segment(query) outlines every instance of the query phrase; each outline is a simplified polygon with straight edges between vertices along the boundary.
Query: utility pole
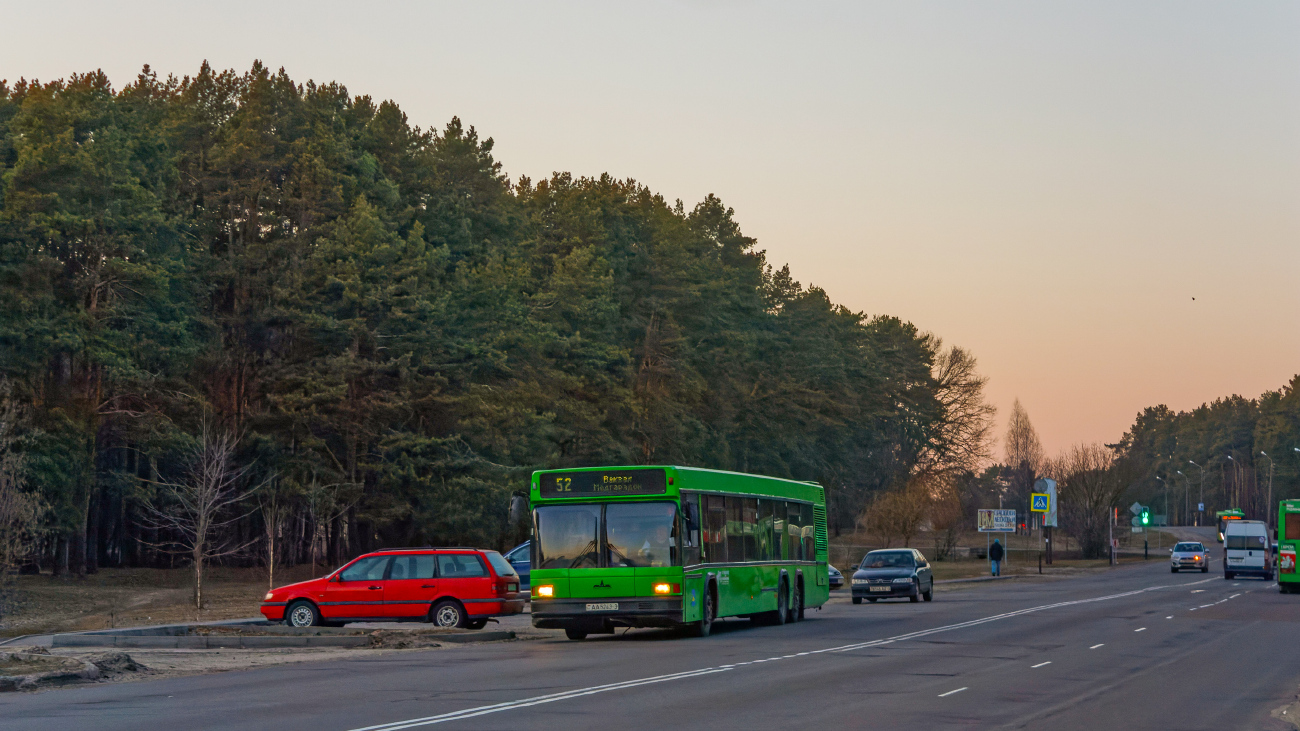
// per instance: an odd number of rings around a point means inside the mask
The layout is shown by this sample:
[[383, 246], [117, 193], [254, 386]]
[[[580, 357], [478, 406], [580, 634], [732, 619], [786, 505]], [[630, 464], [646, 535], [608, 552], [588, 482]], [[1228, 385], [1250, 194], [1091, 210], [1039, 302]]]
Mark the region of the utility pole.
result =
[[1198, 507], [1196, 525], [1199, 526], [1199, 521], [1203, 512], [1204, 498], [1204, 467], [1198, 464], [1193, 461], [1189, 460], [1189, 464], [1196, 466], [1200, 469], [1200, 478], [1199, 482], [1200, 498], [1198, 503]]
[[1265, 507], [1266, 521], [1266, 528], [1272, 529], [1272, 517], [1274, 510], [1272, 503], [1272, 493], [1274, 469], [1274, 464], [1272, 458], [1265, 452], [1261, 450], [1260, 455], [1268, 459], [1270, 464], [1268, 487], [1268, 495]]

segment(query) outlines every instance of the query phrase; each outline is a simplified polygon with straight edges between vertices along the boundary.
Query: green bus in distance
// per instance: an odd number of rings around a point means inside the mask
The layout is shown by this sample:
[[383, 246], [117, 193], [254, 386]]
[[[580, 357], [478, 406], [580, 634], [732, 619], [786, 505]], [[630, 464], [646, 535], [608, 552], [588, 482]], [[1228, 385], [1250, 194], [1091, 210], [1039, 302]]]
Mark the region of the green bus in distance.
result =
[[690, 627], [698, 636], [708, 636], [717, 617], [740, 616], [777, 624], [801, 620], [807, 607], [819, 607], [829, 599], [824, 488], [816, 484], [739, 473], [673, 466], [630, 466], [536, 471], [532, 477], [530, 500], [532, 512], [531, 571], [532, 620], [535, 627], [564, 629], [569, 639], [583, 639], [589, 634], [612, 634], [615, 627]]
[[1300, 574], [1297, 573], [1296, 560], [1297, 553], [1300, 548], [1300, 499], [1280, 500], [1277, 524], [1274, 537], [1277, 541], [1277, 556], [1278, 564], [1276, 576], [1280, 592], [1285, 593], [1294, 593], [1300, 590]]
[[1224, 542], [1225, 529], [1228, 521], [1245, 519], [1244, 512], [1239, 509], [1230, 509], [1216, 512], [1217, 524], [1217, 540], [1220, 544]]

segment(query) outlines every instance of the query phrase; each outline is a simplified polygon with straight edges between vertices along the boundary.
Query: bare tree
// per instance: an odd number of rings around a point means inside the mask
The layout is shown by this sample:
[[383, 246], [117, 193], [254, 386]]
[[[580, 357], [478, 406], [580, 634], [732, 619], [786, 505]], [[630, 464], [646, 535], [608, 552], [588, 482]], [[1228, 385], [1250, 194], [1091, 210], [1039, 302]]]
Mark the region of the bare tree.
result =
[[993, 426], [996, 408], [985, 401], [984, 392], [988, 379], [978, 373], [976, 358], [968, 351], [955, 346], [947, 350], [938, 352], [931, 372], [937, 384], [936, 397], [943, 410], [943, 418], [919, 458], [915, 473], [937, 473], [976, 469], [992, 457]]
[[964, 528], [968, 525], [965, 508], [961, 498], [961, 488], [954, 476], [946, 474], [934, 487], [929, 509], [929, 516], [934, 535], [935, 560], [943, 560], [952, 554]]
[[1016, 398], [1010, 416], [1004, 445], [1006, 465], [1009, 469], [1009, 475], [1012, 492], [1018, 499], [1027, 500], [1037, 476], [1043, 468], [1045, 461], [1044, 450], [1026, 411]]
[[[313, 567], [319, 565], [320, 561], [327, 553], [332, 526], [356, 504], [358, 498], [354, 493], [357, 486], [353, 483], [342, 483], [322, 484], [314, 476], [303, 491], [308, 515], [312, 523], [312, 533], [310, 541], [310, 559]], [[352, 500], [346, 499], [350, 495]]]
[[235, 467], [234, 456], [237, 440], [232, 434], [214, 427], [205, 417], [198, 442], [191, 451], [179, 482], [156, 482], [161, 499], [146, 504], [146, 521], [151, 527], [170, 533], [174, 539], [170, 550], [188, 555], [191, 559], [194, 573], [194, 602], [197, 609], [204, 609], [203, 586], [205, 566], [213, 559], [234, 554], [246, 548], [248, 544], [231, 545], [222, 534], [222, 529], [246, 516], [248, 512], [236, 514], [234, 508], [256, 490], [242, 487], [247, 469]]
[[258, 508], [263, 520], [265, 536], [266, 563], [268, 574], [268, 588], [275, 588], [274, 571], [278, 553], [279, 539], [282, 534], [284, 525], [289, 515], [290, 508], [288, 500], [276, 489], [261, 491], [258, 495]]
[[1046, 468], [1060, 484], [1062, 526], [1077, 536], [1084, 558], [1098, 558], [1107, 555], [1108, 525], [1112, 511], [1130, 482], [1126, 465], [1117, 459], [1113, 450], [1100, 444], [1075, 445], [1059, 458], [1048, 463]]
[[19, 563], [27, 557], [39, 536], [44, 507], [38, 496], [24, 490], [22, 455], [19, 450], [19, 435], [24, 416], [13, 398], [10, 383], [5, 379], [0, 379], [0, 612], [4, 609], [8, 599], [10, 575]]
[[927, 517], [932, 498], [933, 479], [929, 477], [915, 478], [902, 488], [881, 493], [871, 502], [858, 520], [860, 525], [883, 542], [886, 548], [890, 547], [895, 539], [901, 539], [904, 546], [908, 546]]

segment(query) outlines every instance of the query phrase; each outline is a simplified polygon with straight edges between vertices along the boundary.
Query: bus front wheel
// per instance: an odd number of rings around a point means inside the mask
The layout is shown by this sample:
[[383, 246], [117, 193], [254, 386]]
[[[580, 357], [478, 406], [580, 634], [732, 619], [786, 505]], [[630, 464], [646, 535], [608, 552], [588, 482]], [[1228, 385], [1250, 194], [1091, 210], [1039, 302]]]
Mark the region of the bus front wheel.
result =
[[566, 637], [571, 640], [582, 640], [586, 638], [588, 633], [577, 629], [567, 628], [565, 630]]
[[708, 585], [703, 593], [703, 602], [701, 619], [696, 622], [694, 628], [694, 634], [698, 637], [706, 637], [710, 636], [713, 622], [716, 615], [714, 593], [712, 585]]

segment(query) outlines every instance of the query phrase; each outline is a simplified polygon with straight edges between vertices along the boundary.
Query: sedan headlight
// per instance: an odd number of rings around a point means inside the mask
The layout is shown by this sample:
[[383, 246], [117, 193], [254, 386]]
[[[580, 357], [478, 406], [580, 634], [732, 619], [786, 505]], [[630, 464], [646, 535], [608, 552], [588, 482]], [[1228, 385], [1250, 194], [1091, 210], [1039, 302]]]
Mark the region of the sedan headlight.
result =
[[897, 584], [904, 583], [904, 584], [908, 583], [912, 583], [912, 578], [906, 577], [897, 578], [893, 579], [893, 583]]
[[864, 585], [870, 583], [870, 579], [860, 578], [854, 578], [851, 582], [855, 585]]
[[273, 592], [267, 592], [264, 598], [263, 602], [268, 602], [272, 601], [273, 597]]

